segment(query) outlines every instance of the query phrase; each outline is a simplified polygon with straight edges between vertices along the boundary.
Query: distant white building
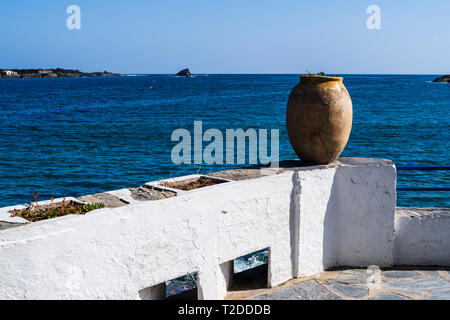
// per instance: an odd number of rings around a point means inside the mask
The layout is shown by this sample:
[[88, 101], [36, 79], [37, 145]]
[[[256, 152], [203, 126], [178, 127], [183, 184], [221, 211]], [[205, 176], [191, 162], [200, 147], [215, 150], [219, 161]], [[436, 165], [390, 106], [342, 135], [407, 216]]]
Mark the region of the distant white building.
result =
[[18, 75], [18, 73], [14, 71], [10, 70], [3, 70], [2, 73], [6, 75]]

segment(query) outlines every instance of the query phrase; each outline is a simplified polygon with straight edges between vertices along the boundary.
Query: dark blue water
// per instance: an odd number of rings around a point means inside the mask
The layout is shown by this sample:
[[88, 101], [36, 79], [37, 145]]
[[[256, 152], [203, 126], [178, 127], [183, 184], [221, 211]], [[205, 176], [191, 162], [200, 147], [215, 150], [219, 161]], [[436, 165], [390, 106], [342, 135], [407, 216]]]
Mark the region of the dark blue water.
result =
[[[170, 140], [172, 131], [177, 128], [186, 128], [192, 132], [194, 120], [203, 120], [203, 129], [269, 128], [280, 129], [280, 159], [296, 157], [288, 141], [285, 125], [285, 110], [289, 92], [298, 82], [298, 75], [210, 75], [186, 79], [164, 75], [151, 75], [132, 77], [59, 79], [0, 79], [0, 206], [30, 202], [35, 191], [39, 193], [41, 200], [54, 196], [74, 196], [140, 185], [152, 180], [200, 172], [218, 171], [233, 166], [175, 165], [171, 162], [171, 150], [176, 143]], [[351, 137], [343, 155], [348, 156], [387, 158], [399, 165], [449, 165], [450, 84], [437, 84], [429, 82], [436, 76], [398, 76], [346, 75], [344, 82], [350, 93], [354, 104], [354, 119]], [[398, 206], [450, 206], [448, 192], [405, 192], [398, 193]], [[450, 185], [450, 172], [400, 172], [398, 186], [435, 186]]]

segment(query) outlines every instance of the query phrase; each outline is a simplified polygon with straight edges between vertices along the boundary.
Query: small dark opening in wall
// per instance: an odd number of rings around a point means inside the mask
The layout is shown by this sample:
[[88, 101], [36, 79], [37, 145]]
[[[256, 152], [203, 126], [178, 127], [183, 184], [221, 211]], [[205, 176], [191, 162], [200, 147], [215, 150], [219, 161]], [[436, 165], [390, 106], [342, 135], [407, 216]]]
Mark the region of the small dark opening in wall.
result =
[[229, 291], [236, 291], [260, 289], [267, 288], [268, 286], [268, 264], [269, 248], [266, 248], [240, 257], [233, 260], [233, 274], [230, 283]]
[[184, 276], [154, 285], [143, 289], [139, 291], [139, 295], [140, 299], [145, 300], [198, 300], [197, 287], [197, 273], [192, 273]]
[[198, 300], [197, 279], [197, 273], [194, 272], [175, 279], [170, 280], [165, 282], [166, 292], [166, 300]]

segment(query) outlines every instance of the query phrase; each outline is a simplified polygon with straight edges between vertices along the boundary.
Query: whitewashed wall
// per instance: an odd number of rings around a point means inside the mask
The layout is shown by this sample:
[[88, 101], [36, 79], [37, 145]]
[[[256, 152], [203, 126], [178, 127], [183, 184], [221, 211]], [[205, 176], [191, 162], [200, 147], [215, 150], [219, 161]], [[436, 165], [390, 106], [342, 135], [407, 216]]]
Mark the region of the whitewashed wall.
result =
[[396, 265], [450, 266], [450, 209], [446, 208], [398, 208], [395, 220], [395, 246], [394, 253]]
[[340, 164], [312, 167], [288, 168], [282, 173], [258, 178], [225, 183], [183, 193], [173, 198], [131, 204], [123, 207], [96, 210], [84, 216], [67, 216], [0, 231], [0, 299], [128, 299], [155, 298], [161, 295], [157, 287], [147, 288], [192, 272], [198, 272], [199, 299], [220, 299], [224, 297], [231, 267], [227, 262], [243, 255], [265, 248], [270, 248], [268, 284], [274, 286], [300, 275], [311, 275], [336, 265], [367, 266], [371, 264], [390, 266], [393, 262], [393, 228], [395, 208], [395, 167], [390, 161], [371, 159], [342, 159]]

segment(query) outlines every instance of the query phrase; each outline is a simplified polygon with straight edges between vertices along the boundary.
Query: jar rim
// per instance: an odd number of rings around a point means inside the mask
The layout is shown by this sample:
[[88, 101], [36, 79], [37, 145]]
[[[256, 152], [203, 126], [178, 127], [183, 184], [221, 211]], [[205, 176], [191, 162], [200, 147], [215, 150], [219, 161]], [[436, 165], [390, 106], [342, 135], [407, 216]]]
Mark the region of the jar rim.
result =
[[317, 75], [301, 75], [300, 78], [302, 80], [312, 80], [331, 81], [342, 81], [343, 79], [343, 77], [335, 76]]

